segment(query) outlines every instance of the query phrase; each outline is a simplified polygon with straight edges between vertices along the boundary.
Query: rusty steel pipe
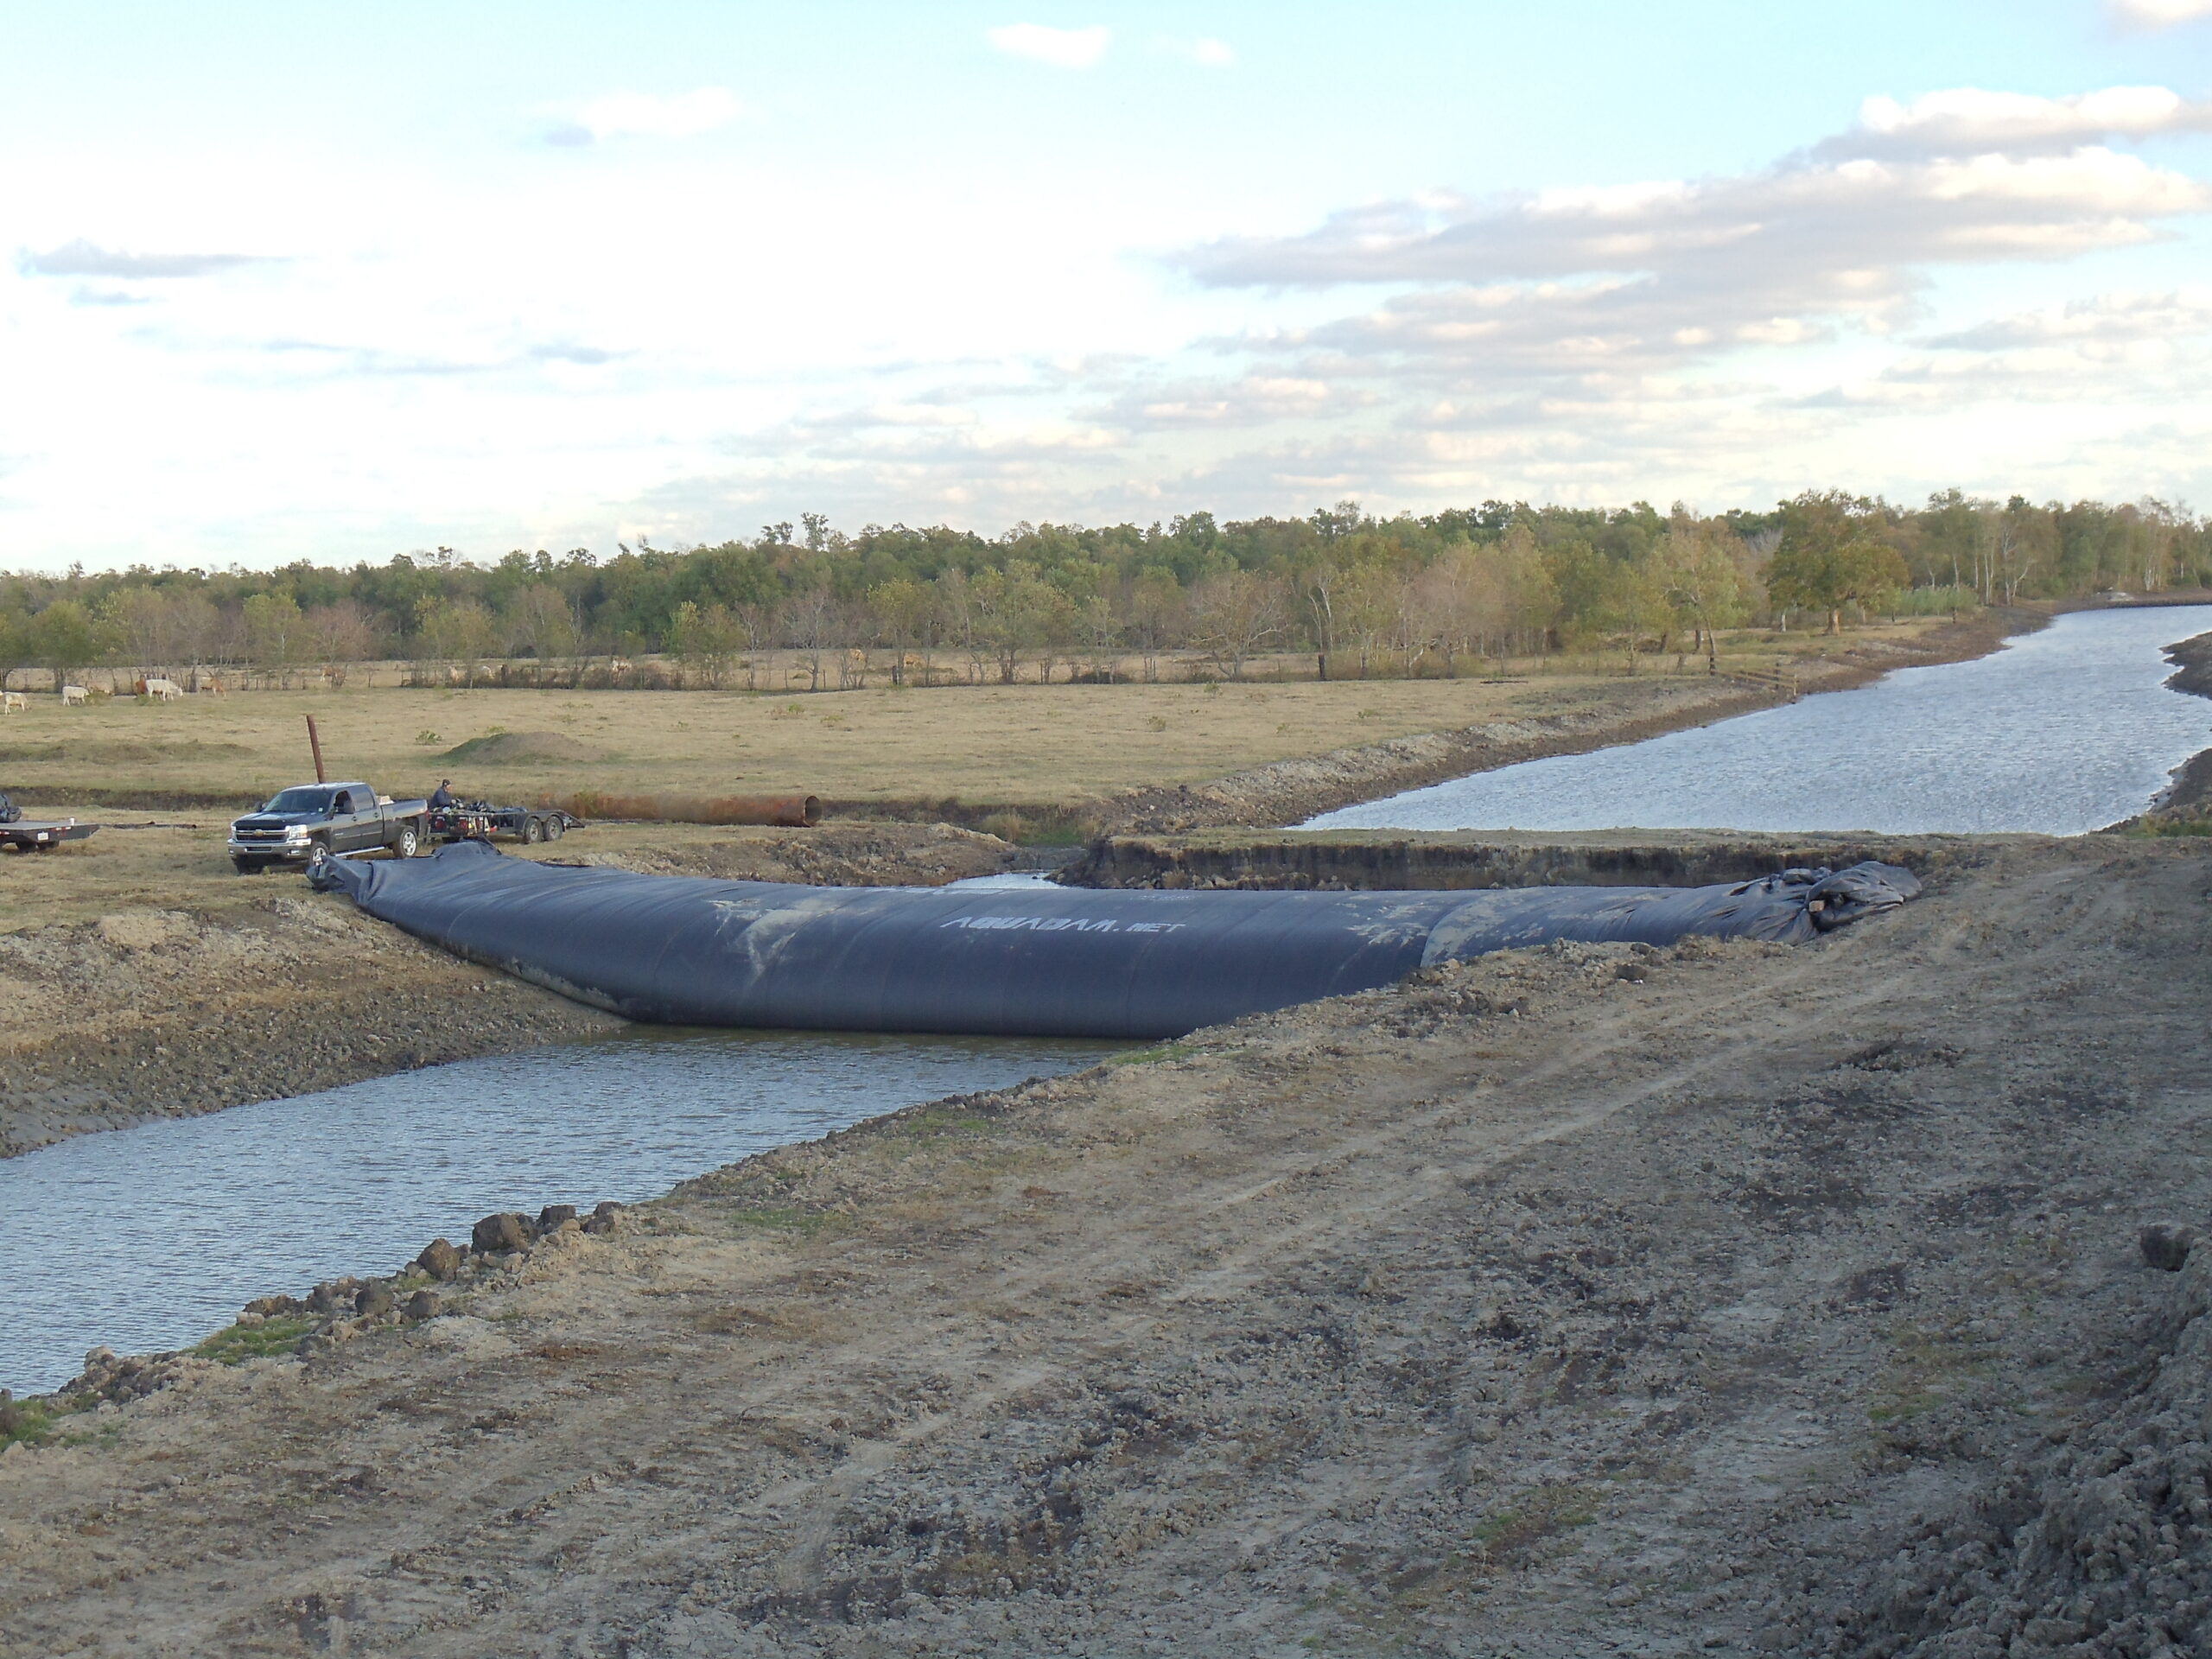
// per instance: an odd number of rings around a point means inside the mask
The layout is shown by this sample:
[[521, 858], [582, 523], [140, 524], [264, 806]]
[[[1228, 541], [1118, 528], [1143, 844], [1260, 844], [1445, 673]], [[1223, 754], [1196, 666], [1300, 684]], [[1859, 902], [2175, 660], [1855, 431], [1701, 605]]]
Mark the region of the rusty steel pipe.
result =
[[756, 824], [785, 827], [812, 827], [819, 822], [821, 812], [819, 798], [811, 795], [794, 794], [773, 796], [726, 798], [699, 802], [695, 804], [713, 816], [702, 821], [733, 824]]

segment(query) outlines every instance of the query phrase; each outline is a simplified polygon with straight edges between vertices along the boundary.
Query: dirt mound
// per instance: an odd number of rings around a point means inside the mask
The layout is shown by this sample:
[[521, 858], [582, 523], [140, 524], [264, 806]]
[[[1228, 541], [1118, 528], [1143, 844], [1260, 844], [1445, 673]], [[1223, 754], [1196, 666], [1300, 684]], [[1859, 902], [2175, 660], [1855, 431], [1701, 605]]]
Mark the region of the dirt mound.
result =
[[2051, 1448], [2008, 1460], [1997, 1481], [1959, 1510], [1924, 1521], [1891, 1559], [1882, 1561], [1861, 1582], [1836, 1584], [1811, 1623], [1833, 1624], [1847, 1637], [1836, 1651], [1863, 1656], [1981, 1655], [2058, 1652], [2140, 1656], [2204, 1652], [2212, 1635], [2212, 1561], [2202, 1525], [2212, 1484], [2212, 1451], [2204, 1440], [2207, 1393], [2204, 1357], [2212, 1347], [2212, 1262], [2195, 1249], [2141, 1347], [2129, 1345], [2115, 1398], [2092, 1398], [2081, 1420], [2044, 1435]]
[[596, 752], [575, 740], [558, 734], [526, 732], [511, 733], [501, 732], [469, 739], [444, 752], [441, 758], [447, 760], [464, 760], [482, 764], [502, 764], [541, 761], [580, 761], [598, 759]]

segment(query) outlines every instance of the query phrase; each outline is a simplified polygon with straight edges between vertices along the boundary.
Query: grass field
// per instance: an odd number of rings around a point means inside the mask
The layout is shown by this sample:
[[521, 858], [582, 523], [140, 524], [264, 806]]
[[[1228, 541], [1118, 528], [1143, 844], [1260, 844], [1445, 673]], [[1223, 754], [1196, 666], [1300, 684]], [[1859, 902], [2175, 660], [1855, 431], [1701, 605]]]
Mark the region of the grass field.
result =
[[[0, 724], [0, 785], [39, 807], [243, 802], [313, 776], [302, 716], [316, 715], [332, 777], [362, 778], [396, 797], [423, 794], [446, 776], [463, 795], [511, 798], [580, 791], [719, 795], [802, 790], [836, 801], [1081, 806], [1131, 787], [1197, 781], [1265, 762], [1489, 720], [1589, 708], [1618, 693], [1621, 677], [1586, 672], [1539, 674], [1506, 683], [1468, 679], [871, 689], [817, 695], [398, 689], [241, 693], [161, 705], [121, 698], [67, 709], [48, 696]], [[1771, 665], [1776, 647], [1764, 635], [1738, 646]], [[1776, 644], [1816, 654], [1827, 641], [1794, 635]], [[1910, 628], [1848, 635], [1846, 645]]]

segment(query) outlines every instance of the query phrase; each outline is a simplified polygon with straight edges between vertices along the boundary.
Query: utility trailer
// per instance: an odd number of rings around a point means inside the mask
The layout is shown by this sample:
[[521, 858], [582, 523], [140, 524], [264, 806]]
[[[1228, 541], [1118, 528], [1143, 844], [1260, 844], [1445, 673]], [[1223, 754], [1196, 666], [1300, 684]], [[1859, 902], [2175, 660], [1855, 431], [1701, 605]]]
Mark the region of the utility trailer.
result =
[[84, 839], [94, 833], [99, 825], [80, 823], [73, 817], [60, 821], [28, 819], [4, 791], [0, 791], [0, 846], [21, 852], [49, 852], [63, 842]]
[[480, 801], [432, 807], [428, 818], [428, 839], [433, 842], [515, 840], [534, 844], [557, 840], [569, 830], [584, 827], [586, 821], [556, 808], [499, 805]]

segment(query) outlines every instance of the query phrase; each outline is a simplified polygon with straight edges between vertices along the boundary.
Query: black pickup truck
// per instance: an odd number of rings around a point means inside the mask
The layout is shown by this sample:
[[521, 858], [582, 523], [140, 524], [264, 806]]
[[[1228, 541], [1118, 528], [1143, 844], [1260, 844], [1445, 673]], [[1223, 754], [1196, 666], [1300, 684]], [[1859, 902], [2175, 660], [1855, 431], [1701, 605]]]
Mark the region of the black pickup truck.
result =
[[429, 804], [422, 799], [396, 802], [380, 797], [364, 782], [297, 785], [280, 791], [256, 812], [235, 820], [231, 826], [227, 849], [239, 874], [257, 874], [274, 864], [305, 865], [319, 855], [346, 855], [382, 849], [399, 857], [413, 857], [422, 842]]

